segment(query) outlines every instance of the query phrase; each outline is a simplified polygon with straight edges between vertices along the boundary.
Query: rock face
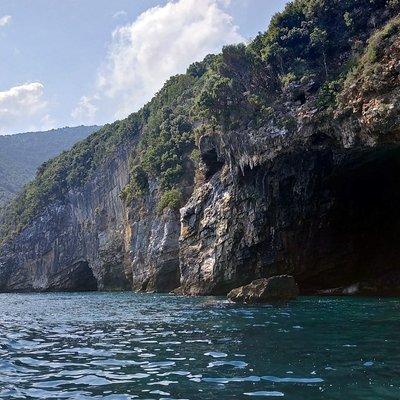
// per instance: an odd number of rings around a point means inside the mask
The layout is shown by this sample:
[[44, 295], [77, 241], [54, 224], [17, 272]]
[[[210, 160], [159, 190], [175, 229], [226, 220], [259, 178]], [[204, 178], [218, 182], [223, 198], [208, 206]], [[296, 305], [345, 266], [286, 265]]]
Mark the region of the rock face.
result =
[[232, 173], [230, 168], [223, 168], [193, 195], [190, 201], [182, 211], [181, 266], [182, 284], [186, 292], [192, 294], [223, 294], [253, 279], [281, 274], [293, 274], [304, 292], [313, 292], [317, 288], [328, 288], [341, 286], [361, 280], [375, 280], [391, 272], [396, 274], [400, 252], [395, 239], [400, 233], [400, 216], [396, 206], [400, 199], [400, 193], [396, 183], [400, 177], [398, 171], [400, 151], [398, 147], [383, 147], [352, 151], [339, 151], [325, 147], [315, 148], [310, 147], [299, 152], [285, 155], [252, 168], [247, 167]]
[[[113, 159], [104, 165], [81, 190], [68, 193], [66, 201], [50, 204], [43, 213], [30, 224], [12, 241], [5, 244], [0, 254], [0, 286], [2, 290], [11, 291], [70, 290], [74, 288], [72, 282], [76, 282], [81, 272], [73, 266], [85, 264], [96, 280], [95, 288], [104, 289], [130, 288], [124, 268], [124, 225], [125, 216], [123, 204], [117, 195], [128, 180], [126, 149], [120, 149]], [[63, 279], [59, 278], [62, 273]]]
[[83, 188], [69, 193], [65, 201], [52, 204], [14, 239], [3, 246], [0, 253], [0, 290], [7, 291], [106, 290], [128, 290], [168, 292], [179, 286], [179, 241], [180, 225], [178, 212], [168, 211], [162, 214], [157, 213], [155, 205], [156, 189], [148, 194], [141, 205], [134, 208], [128, 208], [120, 198], [120, 193], [128, 181], [128, 150], [132, 145], [119, 148], [108, 162], [104, 164]]
[[132, 213], [129, 225], [128, 247], [131, 255], [131, 260], [132, 288], [137, 291], [154, 292], [170, 292], [179, 286], [179, 238], [180, 230], [179, 213], [176, 211], [168, 210], [161, 215], [155, 210], [155, 204], [151, 206], [147, 204], [147, 211], [140, 219], [136, 219], [138, 214]]
[[248, 285], [237, 288], [228, 293], [228, 299], [234, 302], [242, 302], [250, 304], [261, 303], [266, 303], [283, 302], [295, 299], [299, 293], [298, 287], [293, 277], [285, 275], [268, 278], [259, 279], [252, 282]]
[[310, 108], [310, 104], [287, 103], [285, 114], [296, 115], [298, 131], [279, 130], [273, 123], [254, 131], [239, 131], [205, 136], [199, 146], [207, 174], [207, 181], [196, 189], [188, 204], [181, 211], [182, 232], [180, 242], [180, 260], [182, 291], [189, 294], [223, 294], [252, 280], [283, 274], [293, 274], [303, 293], [315, 293], [319, 290], [350, 286], [356, 282], [367, 282], [358, 293], [398, 293], [400, 248], [397, 239], [400, 234], [399, 190], [400, 138], [399, 100], [400, 96], [400, 40], [398, 36], [383, 57], [380, 67], [371, 75], [361, 73], [357, 81], [345, 89], [341, 96], [341, 106], [331, 120], [318, 119], [318, 109]]

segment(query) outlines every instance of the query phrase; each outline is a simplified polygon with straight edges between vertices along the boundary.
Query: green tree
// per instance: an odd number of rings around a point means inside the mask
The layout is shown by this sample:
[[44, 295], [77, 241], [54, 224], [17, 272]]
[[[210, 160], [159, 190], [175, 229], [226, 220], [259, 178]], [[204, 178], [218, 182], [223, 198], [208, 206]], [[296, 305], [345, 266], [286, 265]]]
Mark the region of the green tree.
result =
[[328, 79], [327, 53], [326, 49], [327, 47], [328, 40], [328, 36], [327, 31], [318, 27], [317, 27], [315, 28], [314, 28], [310, 35], [311, 46], [313, 47], [322, 54], [323, 59], [323, 63], [326, 79]]

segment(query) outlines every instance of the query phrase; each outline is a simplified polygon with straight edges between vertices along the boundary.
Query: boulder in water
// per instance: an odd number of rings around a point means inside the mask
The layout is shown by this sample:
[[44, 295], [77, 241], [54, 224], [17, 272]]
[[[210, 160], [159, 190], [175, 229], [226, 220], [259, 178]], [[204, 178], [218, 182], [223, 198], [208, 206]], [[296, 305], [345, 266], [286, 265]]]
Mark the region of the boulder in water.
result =
[[228, 295], [228, 299], [234, 302], [241, 302], [253, 304], [256, 303], [269, 303], [287, 301], [295, 299], [299, 295], [299, 290], [294, 278], [288, 275], [283, 275], [279, 276], [275, 276], [270, 278], [264, 278], [256, 280], [247, 285], [232, 290]]

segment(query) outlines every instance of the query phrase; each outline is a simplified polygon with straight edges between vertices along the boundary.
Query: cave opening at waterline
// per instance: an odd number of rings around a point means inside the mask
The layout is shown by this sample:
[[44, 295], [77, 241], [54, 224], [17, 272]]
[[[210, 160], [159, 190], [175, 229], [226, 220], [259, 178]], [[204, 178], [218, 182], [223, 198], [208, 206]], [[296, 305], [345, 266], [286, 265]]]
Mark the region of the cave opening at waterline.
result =
[[[315, 253], [323, 256], [319, 259], [314, 259], [315, 267], [319, 262], [319, 273], [314, 276], [305, 274], [301, 283], [304, 290], [321, 289], [344, 286], [350, 283], [369, 282], [373, 294], [375, 284], [380, 286], [380, 290], [389, 295], [400, 282], [393, 282], [393, 273], [399, 269], [400, 251], [399, 241], [400, 232], [400, 147], [346, 154], [335, 168], [330, 179], [322, 178], [324, 183], [320, 187], [322, 199], [328, 193], [332, 203], [326, 213], [321, 207], [319, 221], [322, 228], [316, 229], [315, 235], [321, 235], [320, 245], [324, 248], [321, 253], [318, 248]], [[388, 281], [388, 275], [392, 281]]]

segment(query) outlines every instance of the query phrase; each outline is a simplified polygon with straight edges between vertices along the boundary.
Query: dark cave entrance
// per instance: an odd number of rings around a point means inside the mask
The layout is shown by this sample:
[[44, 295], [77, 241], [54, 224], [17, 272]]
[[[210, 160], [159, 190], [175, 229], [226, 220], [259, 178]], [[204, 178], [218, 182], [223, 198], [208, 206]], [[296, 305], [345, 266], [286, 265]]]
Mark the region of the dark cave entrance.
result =
[[357, 153], [349, 153], [334, 169], [332, 177], [328, 179], [324, 190], [328, 190], [333, 201], [331, 209], [326, 215], [321, 214], [319, 222], [322, 222], [323, 229], [313, 233], [319, 238], [323, 251], [318, 261], [314, 259], [314, 264], [319, 272], [313, 276], [306, 273], [302, 278], [301, 284], [304, 290], [323, 289], [344, 286], [359, 282], [374, 282], [384, 279], [395, 280], [385, 286], [400, 286], [400, 265], [400, 147], [394, 147]]
[[70, 284], [70, 290], [79, 291], [97, 291], [98, 289], [97, 281], [87, 261], [81, 261], [75, 264], [73, 269], [71, 273]]
[[201, 157], [202, 157], [202, 160], [206, 166], [205, 176], [207, 180], [208, 179], [209, 179], [219, 171], [223, 167], [224, 163], [221, 159], [219, 159], [218, 155], [215, 149], [213, 148], [208, 151], [203, 153]]

